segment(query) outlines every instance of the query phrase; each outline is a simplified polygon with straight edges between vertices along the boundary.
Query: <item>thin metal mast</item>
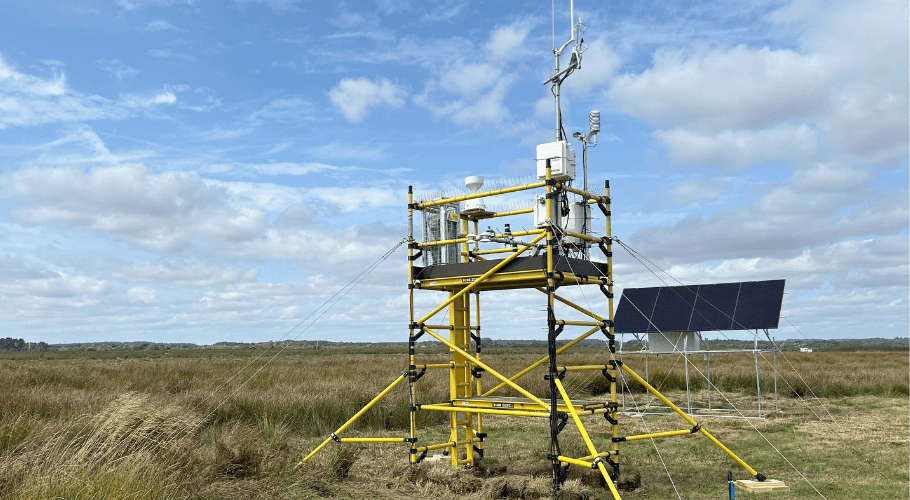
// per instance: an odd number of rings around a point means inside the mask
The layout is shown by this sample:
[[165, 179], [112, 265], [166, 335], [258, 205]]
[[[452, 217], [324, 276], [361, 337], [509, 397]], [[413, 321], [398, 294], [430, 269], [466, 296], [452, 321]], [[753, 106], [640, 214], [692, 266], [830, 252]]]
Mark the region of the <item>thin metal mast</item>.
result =
[[[570, 0], [570, 39], [563, 44], [560, 48], [552, 50], [554, 57], [554, 74], [543, 84], [553, 83], [553, 92], [555, 99], [555, 133], [557, 142], [565, 139], [562, 130], [560, 89], [562, 81], [574, 70], [579, 68], [583, 50], [584, 52], [583, 41], [579, 38], [584, 26], [579, 19], [576, 23], [574, 16], [574, 1]], [[572, 50], [572, 57], [566, 69], [560, 71], [560, 63], [559, 59], [567, 47], [574, 42], [575, 46]], [[555, 29], [555, 11], [554, 13], [554, 31]]]

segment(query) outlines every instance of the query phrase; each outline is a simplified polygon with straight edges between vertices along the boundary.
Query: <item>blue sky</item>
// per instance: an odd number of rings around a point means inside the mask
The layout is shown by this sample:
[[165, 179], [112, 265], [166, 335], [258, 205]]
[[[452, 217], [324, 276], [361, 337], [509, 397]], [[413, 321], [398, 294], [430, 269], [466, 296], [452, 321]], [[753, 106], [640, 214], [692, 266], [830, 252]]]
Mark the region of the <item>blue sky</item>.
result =
[[[465, 175], [482, 175], [491, 183], [534, 176], [534, 145], [554, 140], [552, 98], [544, 82], [552, 71], [552, 2], [233, 0], [93, 0], [70, 2], [8, 0], [0, 4], [0, 265], [0, 335], [54, 343], [106, 340], [176, 342], [258, 341], [290, 338], [401, 342], [407, 337], [406, 262], [401, 248], [327, 312], [318, 308], [405, 236], [407, 185], [422, 193], [462, 189]], [[603, 113], [599, 146], [589, 151], [591, 184], [611, 180], [614, 234], [683, 284], [786, 278], [787, 286], [779, 338], [896, 337], [908, 333], [908, 6], [898, 1], [600, 2], [578, 0], [574, 11], [586, 25], [584, 64], [563, 86], [565, 130], [584, 131], [591, 108]], [[484, 303], [484, 335], [496, 338], [542, 338], [541, 297], [503, 291]], [[617, 247], [615, 279], [619, 288], [662, 284], [655, 275]], [[556, 44], [568, 39], [568, 2], [556, 2]], [[602, 310], [605, 304], [597, 294], [573, 289], [569, 295]], [[529, 200], [515, 196], [487, 200], [488, 206], [530, 206]], [[418, 310], [429, 310], [440, 297], [429, 292], [418, 298]]]

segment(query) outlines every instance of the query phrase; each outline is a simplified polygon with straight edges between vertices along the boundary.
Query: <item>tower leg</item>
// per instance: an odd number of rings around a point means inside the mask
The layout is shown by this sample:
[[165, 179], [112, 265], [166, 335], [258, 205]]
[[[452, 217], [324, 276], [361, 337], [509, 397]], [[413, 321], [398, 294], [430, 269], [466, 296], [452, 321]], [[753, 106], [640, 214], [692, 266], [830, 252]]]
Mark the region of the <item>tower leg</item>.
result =
[[[473, 378], [471, 371], [473, 364], [463, 353], [470, 349], [470, 294], [461, 294], [449, 305], [450, 327], [450, 342], [463, 352], [452, 350], [452, 367], [450, 371], [450, 398], [454, 399], [472, 396]], [[473, 413], [463, 412], [451, 412], [451, 426], [450, 441], [456, 443], [452, 450], [452, 466], [464, 465], [473, 465], [473, 443], [469, 442], [464, 445], [464, 459], [460, 458], [461, 454], [460, 442], [472, 441], [474, 432]]]

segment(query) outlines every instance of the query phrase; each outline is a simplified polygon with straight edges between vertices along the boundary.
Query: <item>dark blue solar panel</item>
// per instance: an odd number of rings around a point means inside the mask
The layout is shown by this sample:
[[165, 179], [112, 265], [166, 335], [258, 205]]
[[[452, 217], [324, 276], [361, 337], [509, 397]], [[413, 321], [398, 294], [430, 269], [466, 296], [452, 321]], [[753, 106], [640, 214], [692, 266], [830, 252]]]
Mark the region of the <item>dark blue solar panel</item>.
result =
[[772, 280], [767, 281], [628, 289], [624, 290], [614, 318], [616, 333], [643, 333], [659, 331], [705, 331], [767, 329], [777, 328], [781, 309], [785, 280]]
[[[641, 288], [643, 289], [625, 289], [620, 299], [614, 319], [621, 317], [625, 318], [624, 329], [621, 333], [638, 333], [648, 331], [649, 324], [648, 319], [653, 313], [656, 300], [657, 294], [650, 291], [654, 289]], [[621, 331], [618, 329], [619, 323], [615, 323], [617, 326], [616, 333]]]
[[719, 284], [699, 285], [698, 290], [698, 297], [690, 325], [687, 331], [703, 331], [732, 330], [733, 320], [731, 313], [735, 308], [740, 287], [740, 282], [731, 284]]
[[[678, 286], [680, 287], [665, 287], [658, 289], [656, 306], [651, 318], [648, 332], [665, 331], [685, 331], [688, 326], [696, 295], [696, 287]], [[684, 314], [688, 310], [691, 314]]]
[[747, 282], [742, 283], [739, 299], [734, 316], [736, 329], [751, 329], [778, 328], [784, 285], [783, 279], [777, 281]]

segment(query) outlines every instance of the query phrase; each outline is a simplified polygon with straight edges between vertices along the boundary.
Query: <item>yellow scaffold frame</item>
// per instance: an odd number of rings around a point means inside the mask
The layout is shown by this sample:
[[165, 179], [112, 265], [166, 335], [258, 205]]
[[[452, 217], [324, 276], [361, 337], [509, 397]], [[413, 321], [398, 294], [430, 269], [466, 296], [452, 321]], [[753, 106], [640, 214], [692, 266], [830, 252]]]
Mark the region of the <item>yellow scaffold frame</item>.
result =
[[[615, 500], [621, 498], [614, 484], [619, 474], [619, 443], [700, 433], [710, 440], [759, 481], [766, 479], [615, 356], [613, 320], [612, 239], [609, 180], [605, 182], [604, 196], [595, 195], [552, 179], [548, 159], [545, 180], [524, 185], [415, 204], [412, 189], [408, 191], [408, 238], [409, 338], [408, 369], [297, 464], [304, 464], [331, 442], [385, 442], [408, 443], [409, 462], [418, 464], [430, 451], [445, 450], [453, 467], [474, 465], [484, 454], [484, 414], [550, 418], [551, 444], [547, 458], [552, 462], [554, 495], [558, 490], [569, 466], [600, 470]], [[480, 313], [480, 292], [503, 289], [535, 289], [547, 295], [548, 355], [509, 378], [481, 360]], [[461, 234], [455, 239], [418, 242], [413, 237], [413, 212], [474, 199], [541, 188], [545, 188], [547, 221], [544, 228], [495, 236], [530, 236], [534, 238], [518, 247], [499, 250], [480, 250], [476, 240], [467, 238], [473, 222], [473, 234], [478, 234], [479, 220], [531, 213], [531, 209], [502, 212], [460, 213]], [[617, 416], [617, 379], [620, 369], [641, 384], [692, 426], [682, 430], [620, 437]], [[398, 385], [406, 381], [411, 412], [408, 437], [339, 437], [345, 430]], [[557, 206], [553, 201], [565, 193], [575, 193], [590, 205], [598, 205], [606, 218], [605, 236], [601, 238], [560, 230], [552, 223]], [[564, 235], [587, 240], [604, 251], [608, 262], [592, 274], [558, 269], [554, 258], [557, 241]], [[454, 244], [461, 244], [461, 265], [440, 267], [464, 270], [467, 263], [479, 263], [463, 274], [417, 277], [414, 263], [425, 249]], [[610, 383], [608, 401], [571, 401], [561, 380], [568, 372], [601, 370]], [[556, 357], [599, 330], [607, 336], [610, 354], [603, 365], [559, 366]], [[450, 435], [445, 443], [418, 445], [417, 416], [418, 411], [441, 411], [450, 413]], [[605, 318], [557, 294], [560, 285], [598, 285], [608, 299], [608, 314]], [[450, 399], [445, 402], [427, 404], [418, 402], [416, 383], [428, 369], [444, 369], [449, 371]], [[425, 333], [449, 348], [453, 359], [448, 363], [418, 364], [415, 354], [416, 341]], [[609, 451], [597, 451], [580, 417], [601, 414], [612, 426]], [[558, 436], [570, 417], [590, 453], [585, 457], [571, 457], [561, 454]], [[518, 384], [517, 380], [534, 369], [548, 363], [549, 399], [540, 398]], [[418, 319], [415, 312], [415, 290], [447, 291], [449, 295], [445, 301]], [[512, 265], [521, 256], [544, 241], [545, 255], [538, 267]], [[554, 308], [557, 302], [589, 317], [590, 321], [557, 320]], [[558, 348], [555, 340], [566, 326], [589, 327], [586, 332]], [[485, 371], [500, 382], [484, 392], [479, 375]], [[449, 324], [430, 324], [429, 320], [448, 308]], [[495, 393], [507, 385], [523, 397], [495, 397]], [[500, 261], [486, 261], [481, 255], [510, 253]], [[475, 300], [471, 318], [471, 295]], [[438, 332], [448, 330], [448, 338]], [[474, 353], [469, 352], [474, 339]]]

